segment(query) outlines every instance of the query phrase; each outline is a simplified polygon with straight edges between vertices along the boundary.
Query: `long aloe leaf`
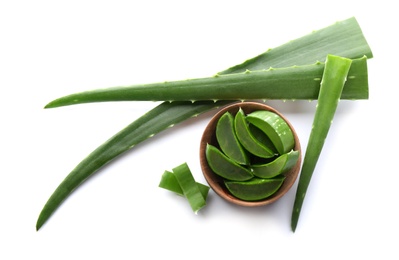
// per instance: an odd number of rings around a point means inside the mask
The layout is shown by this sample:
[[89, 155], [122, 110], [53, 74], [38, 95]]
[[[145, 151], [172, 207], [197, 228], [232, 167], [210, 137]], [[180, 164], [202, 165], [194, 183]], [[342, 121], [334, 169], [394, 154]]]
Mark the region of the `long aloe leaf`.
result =
[[236, 66], [230, 68], [222, 72], [224, 74], [242, 72], [247, 69], [256, 70], [260, 70], [271, 67], [279, 68], [297, 65], [302, 65], [311, 64], [317, 61], [324, 61], [328, 54], [331, 54], [353, 59], [359, 58], [365, 56], [372, 58], [373, 54], [355, 18], [352, 17], [311, 33], [295, 40], [291, 41], [265, 52]]
[[310, 135], [299, 180], [292, 214], [291, 225], [292, 230], [295, 231], [296, 229], [301, 209], [306, 193], [308, 187], [319, 157], [321, 152], [337, 107], [352, 60], [336, 56], [328, 55], [322, 81], [318, 102]]
[[[53, 213], [69, 195], [72, 191], [106, 164], [118, 157], [120, 154], [129, 150], [137, 144], [145, 140], [152, 135], [199, 113], [205, 112], [218, 106], [230, 103], [229, 101], [220, 101], [218, 102], [196, 102], [193, 104], [190, 102], [164, 102], [135, 121], [115, 135], [91, 153], [80, 163], [76, 167], [57, 188], [47, 202], [39, 215], [36, 226], [37, 230], [46, 222]], [[352, 59], [361, 57], [365, 54], [368, 58], [372, 58], [372, 54], [370, 49], [355, 18], [351, 18], [337, 23], [330, 26], [314, 32], [308, 35], [290, 42], [251, 59], [218, 74], [226, 74], [243, 72], [247, 69], [252, 70], [269, 68], [270, 67], [286, 67], [294, 65], [310, 64], [317, 61], [324, 61], [325, 57], [324, 52], [345, 56]], [[316, 46], [314, 43], [320, 41], [326, 43]], [[284, 55], [289, 52], [290, 54], [289, 62]], [[102, 160], [96, 159], [100, 153], [102, 156]], [[186, 116], [182, 117], [175, 116], [182, 113]], [[160, 122], [156, 119], [162, 119]], [[312, 41], [313, 45], [309, 45]], [[294, 43], [296, 40], [298, 44]], [[138, 137], [139, 134], [143, 136]]]
[[[92, 102], [119, 101], [183, 101], [214, 100], [236, 100], [259, 99], [304, 99], [306, 100], [317, 99], [320, 87], [320, 83], [324, 68], [324, 63], [318, 62], [310, 65], [296, 66], [286, 68], [270, 69], [262, 71], [249, 71], [205, 78], [159, 83], [100, 89], [78, 93], [59, 98], [49, 103], [46, 108], [58, 107], [68, 105]], [[364, 58], [356, 59], [348, 77], [341, 99], [368, 99], [367, 59], [364, 55]]]
[[132, 148], [139, 143], [147, 139], [163, 130], [203, 112], [207, 110], [211, 107], [216, 107], [225, 103], [216, 104], [213, 102], [198, 102], [193, 106], [186, 102], [178, 102], [175, 104], [165, 102], [151, 110], [119, 132], [95, 150], [78, 165], [63, 181], [54, 192], [44, 207], [37, 221], [37, 230], [44, 224], [54, 211], [73, 190], [104, 165], [124, 152]]

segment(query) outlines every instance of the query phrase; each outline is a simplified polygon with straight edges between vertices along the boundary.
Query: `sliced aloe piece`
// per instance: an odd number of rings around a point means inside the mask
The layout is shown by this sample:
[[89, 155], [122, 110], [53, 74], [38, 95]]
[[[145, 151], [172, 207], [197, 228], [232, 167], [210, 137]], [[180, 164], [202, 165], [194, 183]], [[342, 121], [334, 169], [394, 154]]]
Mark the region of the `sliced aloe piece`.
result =
[[187, 199], [194, 213], [196, 213], [202, 208], [206, 205], [206, 201], [193, 177], [188, 165], [185, 163], [178, 166], [173, 169], [174, 176], [175, 176], [182, 190], [184, 195]]
[[268, 179], [254, 178], [250, 180], [245, 182], [225, 181], [225, 185], [232, 195], [242, 200], [251, 201], [255, 201], [264, 199], [269, 197], [276, 193], [283, 183], [286, 177], [277, 177], [279, 178]]
[[252, 171], [255, 176], [261, 178], [272, 178], [285, 172], [292, 168], [296, 163], [299, 157], [299, 152], [293, 150], [288, 153], [281, 155], [271, 162], [266, 164], [256, 165], [252, 165]]
[[266, 158], [270, 158], [275, 156], [275, 153], [270, 149], [264, 145], [258, 140], [254, 137], [249, 129], [248, 123], [245, 118], [245, 115], [242, 109], [240, 108], [235, 117], [235, 121], [234, 122], [236, 134], [238, 139], [245, 149], [250, 152], [250, 153], [259, 157]]
[[270, 139], [276, 148], [279, 154], [284, 154], [288, 152], [293, 149], [295, 143], [294, 136], [289, 126], [286, 121], [277, 114], [270, 111], [260, 110], [251, 113], [247, 115], [246, 119], [251, 123], [256, 126], [266, 134]]
[[249, 124], [249, 130], [252, 134], [256, 140], [257, 140], [262, 144], [271, 150], [274, 154], [278, 154], [278, 152], [274, 145], [268, 136], [262, 131], [257, 127], [251, 124]]
[[216, 137], [221, 150], [223, 151], [226, 156], [240, 164], [244, 164], [244, 165], [249, 163], [249, 158], [246, 151], [244, 149], [237, 138], [236, 134], [234, 130], [234, 117], [228, 112], [224, 113], [218, 121], [216, 128]]
[[[184, 195], [183, 191], [178, 181], [173, 172], [167, 171], [165, 171], [161, 178], [161, 180], [159, 184], [159, 187], [173, 192], [181, 196], [185, 196]], [[206, 200], [209, 192], [209, 186], [207, 186], [201, 183], [197, 182], [196, 183], [204, 199]]]
[[253, 178], [253, 174], [247, 169], [236, 163], [223, 154], [220, 150], [213, 146], [208, 144], [206, 148], [206, 155], [207, 161], [211, 169], [218, 175], [224, 178], [229, 180], [240, 181], [245, 181]]

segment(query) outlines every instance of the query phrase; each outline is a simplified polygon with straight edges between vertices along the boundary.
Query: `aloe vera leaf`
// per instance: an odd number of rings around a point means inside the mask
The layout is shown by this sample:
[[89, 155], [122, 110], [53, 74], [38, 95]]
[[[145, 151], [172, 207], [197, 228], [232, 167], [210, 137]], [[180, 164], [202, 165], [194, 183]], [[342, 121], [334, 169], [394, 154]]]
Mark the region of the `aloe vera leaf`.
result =
[[[173, 172], [167, 171], [165, 171], [162, 176], [159, 185], [159, 187], [173, 192], [181, 196], [184, 196], [183, 190], [182, 190], [180, 185], [177, 180]], [[196, 182], [197, 185], [205, 201], [207, 198], [210, 187], [208, 186], [198, 182]]]
[[227, 74], [243, 72], [247, 69], [254, 70], [260, 70], [271, 67], [279, 68], [300, 65], [312, 64], [316, 61], [324, 61], [327, 55], [331, 54], [352, 59], [360, 58], [364, 56], [371, 58], [373, 57], [372, 52], [355, 17], [341, 21], [329, 26], [311, 33], [267, 51], [238, 65], [231, 67], [220, 74]]
[[[237, 100], [260, 99], [304, 99], [306, 100], [317, 99], [324, 67], [324, 63], [319, 62], [309, 65], [297, 66], [285, 68], [273, 69], [269, 69], [261, 71], [248, 71], [241, 73], [222, 75], [213, 77], [176, 81], [131, 86], [100, 89], [78, 93], [59, 98], [49, 103], [45, 108], [50, 108], [68, 105], [93, 102], [126, 101], [186, 101], [209, 100]], [[341, 98], [344, 99], [368, 99], [367, 67], [363, 64], [367, 62], [367, 57], [356, 59], [353, 68], [345, 85]], [[347, 97], [346, 91], [353, 93], [352, 88], [357, 88], [356, 95]]]
[[[191, 117], [219, 106], [225, 105], [231, 103], [231, 101], [219, 101], [215, 103], [211, 102], [197, 102], [193, 104], [190, 102], [177, 102], [171, 103], [165, 102], [159, 105], [123, 129], [97, 148], [72, 170], [63, 182], [56, 189], [46, 203], [39, 216], [36, 226], [37, 230], [45, 223], [52, 214], [69, 195], [73, 190], [103, 166], [116, 158], [122, 153], [129, 150], [137, 144], [145, 140], [152, 135], [156, 134], [155, 129], [160, 131]], [[302, 61], [306, 60], [305, 64], [314, 62], [318, 60], [322, 61], [326, 58], [321, 53], [329, 52], [330, 49], [335, 49], [333, 54], [340, 55], [345, 54], [347, 58], [357, 58], [367, 54], [368, 59], [372, 57], [370, 48], [364, 38], [360, 27], [355, 18], [349, 18], [349, 19], [339, 22], [314, 32], [306, 36], [306, 40], [299, 38], [283, 45], [287, 47], [281, 48], [277, 47], [246, 62], [219, 73], [220, 75], [224, 74], [244, 72], [246, 69], [253, 70], [258, 68], [281, 67], [291, 66], [295, 64], [303, 64]], [[312, 42], [325, 42], [328, 38], [328, 45], [322, 45], [315, 47], [308, 45]], [[350, 35], [359, 35], [348, 45], [345, 43]], [[285, 59], [284, 54], [289, 51], [291, 54], [290, 63]], [[295, 44], [296, 48], [290, 48], [295, 41], [301, 42], [301, 44]], [[353, 97], [358, 89], [354, 88]], [[276, 57], [271, 59], [271, 62], [269, 62], [269, 57]], [[184, 112], [184, 117], [178, 116]], [[74, 181], [71, 184], [69, 180]]]
[[332, 122], [348, 72], [352, 62], [352, 60], [332, 55], [328, 55], [327, 57], [326, 66], [323, 75], [317, 106], [309, 139], [303, 163], [299, 180], [292, 214], [291, 225], [292, 230], [295, 231], [297, 226], [304, 199], [319, 157]]
[[[302, 65], [311, 64], [317, 61], [324, 61], [327, 54], [331, 54], [352, 59], [363, 57], [372, 58], [372, 52], [355, 18], [353, 17], [314, 32], [270, 50], [239, 65], [232, 67], [225, 71], [218, 74], [234, 74], [248, 70], [260, 70], [267, 69], [271, 67], [278, 68], [289, 67], [295, 65]], [[133, 100], [125, 97], [126, 91], [125, 87], [113, 88], [111, 94], [109, 89], [99, 90], [73, 94], [53, 101], [47, 104], [46, 108], [91, 102]], [[367, 85], [359, 84], [353, 89], [346, 87], [342, 99], [364, 99], [368, 97]], [[186, 92], [189, 96], [180, 100], [199, 100], [205, 98], [190, 98], [193, 91], [188, 88]], [[158, 92], [149, 93], [150, 90], [146, 88], [147, 98], [143, 100], [152, 100], [157, 98], [154, 95]], [[176, 93], [171, 98], [163, 97], [157, 100], [178, 100]], [[363, 70], [356, 73], [355, 77], [362, 77], [367, 71]], [[220, 100], [224, 98], [210, 97], [204, 99]], [[233, 96], [226, 99], [244, 99], [242, 98]], [[190, 85], [189, 82], [184, 81], [180, 83], [186, 85]], [[286, 97], [288, 98], [300, 99], [302, 97]], [[263, 97], [253, 95], [258, 99]], [[345, 96], [347, 91], [349, 91], [348, 96]], [[362, 80], [368, 81], [367, 77]], [[162, 86], [166, 84], [158, 83]], [[234, 92], [229, 89], [229, 93]], [[291, 87], [290, 91], [294, 91]], [[231, 86], [226, 86], [230, 89]], [[359, 91], [363, 88], [364, 91]]]
[[69, 174], [59, 185], [48, 200], [41, 212], [37, 221], [36, 227], [37, 231], [48, 219], [64, 200], [82, 183], [89, 177], [105, 165], [123, 153], [131, 149], [136, 145], [156, 134], [176, 124], [199, 114], [210, 109], [227, 103], [220, 102], [216, 104], [213, 102], [198, 102], [194, 105], [186, 102], [178, 102], [174, 104], [164, 102], [148, 112], [112, 137], [96, 149], [76, 166]]

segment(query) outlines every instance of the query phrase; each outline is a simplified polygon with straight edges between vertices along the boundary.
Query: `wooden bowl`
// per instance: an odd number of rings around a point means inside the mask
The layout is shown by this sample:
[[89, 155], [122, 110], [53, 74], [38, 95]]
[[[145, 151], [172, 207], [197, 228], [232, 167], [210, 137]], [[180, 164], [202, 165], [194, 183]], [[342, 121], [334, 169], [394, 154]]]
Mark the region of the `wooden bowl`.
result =
[[[239, 102], [222, 108], [210, 121], [204, 131], [200, 145], [200, 162], [203, 173], [206, 180], [214, 192], [227, 201], [238, 205], [251, 207], [267, 205], [274, 202], [286, 194], [295, 182], [298, 176], [300, 170], [302, 158], [300, 143], [297, 135], [293, 127], [287, 119], [283, 115], [273, 108], [264, 104], [255, 102]], [[278, 191], [271, 196], [263, 200], [255, 201], [247, 201], [241, 200], [231, 195], [225, 186], [222, 178], [214, 173], [209, 166], [206, 157], [206, 147], [208, 143], [218, 147], [215, 131], [218, 120], [225, 112], [229, 111], [234, 116], [239, 110], [240, 107], [247, 114], [259, 110], [267, 110], [276, 113], [286, 121], [290, 127], [294, 135], [295, 143], [294, 150], [299, 151], [299, 157], [297, 162], [293, 168], [283, 174], [286, 177], [284, 182]]]

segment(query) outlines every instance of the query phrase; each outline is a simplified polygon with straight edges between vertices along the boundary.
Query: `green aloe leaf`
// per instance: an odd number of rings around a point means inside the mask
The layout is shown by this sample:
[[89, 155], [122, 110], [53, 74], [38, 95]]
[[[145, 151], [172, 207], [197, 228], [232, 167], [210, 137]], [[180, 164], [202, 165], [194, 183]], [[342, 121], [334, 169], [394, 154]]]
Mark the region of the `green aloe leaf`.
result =
[[[272, 68], [260, 71], [248, 71], [241, 73], [237, 73], [204, 78], [139, 85], [99, 89], [72, 94], [55, 100], [46, 105], [46, 108], [51, 108], [69, 105], [94, 102], [125, 101], [185, 101], [212, 100], [237, 100], [260, 99], [303, 99], [308, 100], [317, 99], [324, 67], [324, 63], [319, 62], [309, 65], [295, 66], [284, 68]], [[356, 59], [350, 72], [341, 99], [368, 99], [368, 93], [366, 57]]]
[[325, 68], [316, 110], [314, 117], [313, 124], [306, 150], [298, 184], [292, 215], [291, 224], [292, 230], [295, 231], [297, 226], [301, 210], [309, 184], [328, 133], [344, 86], [352, 60], [332, 55], [328, 55]]
[[[138, 119], [116, 134], [96, 149], [76, 166], [56, 189], [48, 200], [41, 212], [37, 221], [36, 229], [39, 230], [66, 198], [82, 183], [93, 174], [123, 153], [131, 149], [137, 144], [162, 131], [189, 118], [217, 107], [231, 103], [231, 101], [220, 101], [216, 102], [177, 102], [164, 102]], [[290, 42], [270, 50], [239, 65], [230, 68], [218, 74], [227, 74], [245, 72], [245, 70], [253, 70], [266, 69], [270, 67], [286, 67], [297, 65], [311, 64], [317, 61], [324, 61], [327, 53], [344, 56], [353, 59], [365, 56], [372, 58], [372, 53], [355, 18], [349, 18]]]
[[121, 154], [131, 149], [136, 145], [165, 129], [169, 128], [178, 123], [184, 121], [210, 109], [225, 104], [221, 102], [217, 104], [213, 102], [197, 102], [194, 106], [190, 103], [184, 102], [178, 102], [173, 104], [165, 102], [151, 110], [119, 132], [104, 143], [95, 150], [87, 157], [78, 164], [73, 170], [61, 183], [53, 193], [42, 210], [37, 221], [37, 231], [45, 223], [59, 205], [82, 183], [89, 177], [100, 169], [112, 160], [116, 158]]

